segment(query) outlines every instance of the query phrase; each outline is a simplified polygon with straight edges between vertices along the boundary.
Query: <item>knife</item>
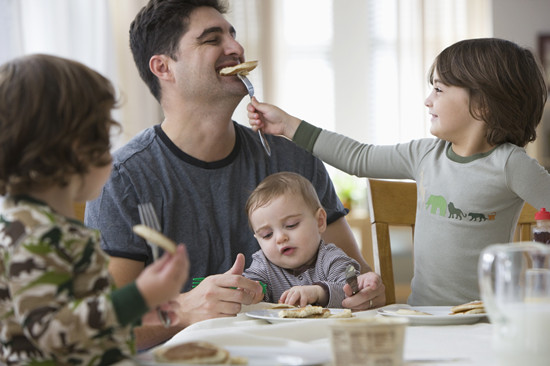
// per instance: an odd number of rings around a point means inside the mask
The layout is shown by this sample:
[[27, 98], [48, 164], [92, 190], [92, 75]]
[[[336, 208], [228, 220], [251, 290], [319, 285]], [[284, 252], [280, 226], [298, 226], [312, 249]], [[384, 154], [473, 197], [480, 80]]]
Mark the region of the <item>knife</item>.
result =
[[346, 281], [350, 286], [352, 290], [352, 294], [354, 295], [359, 291], [356, 273], [355, 268], [354, 266], [350, 264], [346, 269], [345, 273]]

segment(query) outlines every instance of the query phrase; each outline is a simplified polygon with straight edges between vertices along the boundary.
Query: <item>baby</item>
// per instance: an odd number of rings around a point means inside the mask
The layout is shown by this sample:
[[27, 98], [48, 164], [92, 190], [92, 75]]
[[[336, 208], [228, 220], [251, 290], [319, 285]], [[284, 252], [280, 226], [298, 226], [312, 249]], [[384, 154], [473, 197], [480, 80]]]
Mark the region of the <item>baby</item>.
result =
[[324, 243], [320, 236], [326, 229], [326, 214], [310, 181], [296, 173], [282, 172], [267, 176], [251, 194], [246, 205], [249, 223], [262, 250], [253, 253], [253, 262], [243, 275], [251, 279], [262, 281], [268, 285], [264, 300], [270, 302], [278, 301], [287, 304], [303, 306], [311, 304], [340, 309], [345, 296], [344, 291], [346, 269], [351, 263], [359, 275], [359, 263], [347, 256], [337, 245]]

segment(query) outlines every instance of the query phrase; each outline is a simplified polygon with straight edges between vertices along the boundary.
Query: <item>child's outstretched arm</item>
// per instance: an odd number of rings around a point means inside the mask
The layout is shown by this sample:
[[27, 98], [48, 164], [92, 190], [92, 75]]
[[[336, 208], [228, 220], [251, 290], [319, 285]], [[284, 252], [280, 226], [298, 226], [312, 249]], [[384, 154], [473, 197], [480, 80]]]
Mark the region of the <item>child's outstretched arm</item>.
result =
[[276, 106], [265, 103], [261, 103], [254, 97], [253, 97], [247, 107], [248, 112], [249, 122], [254, 130], [262, 129], [266, 133], [277, 135], [282, 135], [290, 139], [292, 139], [301, 121], [300, 119], [290, 115]]

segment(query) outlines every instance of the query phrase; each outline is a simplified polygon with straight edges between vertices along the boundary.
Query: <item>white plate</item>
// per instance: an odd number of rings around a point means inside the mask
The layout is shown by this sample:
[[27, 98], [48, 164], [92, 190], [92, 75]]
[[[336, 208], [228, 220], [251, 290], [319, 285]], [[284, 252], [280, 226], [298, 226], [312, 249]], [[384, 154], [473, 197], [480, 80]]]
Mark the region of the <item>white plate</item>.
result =
[[[308, 365], [320, 365], [329, 362], [331, 358], [330, 352], [323, 352], [318, 350], [314, 350], [295, 349], [287, 347], [264, 347], [242, 346], [229, 346], [224, 348], [231, 353], [231, 357], [239, 356], [247, 358], [248, 362], [248, 366], [297, 365], [307, 366]], [[151, 352], [147, 352], [139, 355], [134, 359], [138, 365], [145, 366], [173, 366], [174, 363], [156, 363]]]
[[[403, 317], [409, 319], [409, 324], [424, 325], [445, 325], [468, 324], [474, 323], [487, 316], [485, 314], [464, 314], [450, 315], [452, 306], [412, 306], [405, 304], [392, 304], [378, 309], [378, 313], [384, 316]], [[425, 312], [434, 315], [407, 315], [395, 313], [395, 312], [400, 309], [410, 309]]]
[[[281, 309], [265, 309], [261, 310], [258, 310], [246, 312], [245, 315], [253, 318], [262, 319], [267, 321], [271, 323], [286, 322], [301, 321], [305, 321], [326, 320], [332, 318], [281, 318], [277, 315]], [[334, 309], [330, 308], [331, 314], [336, 314], [340, 313], [344, 311], [344, 309]]]

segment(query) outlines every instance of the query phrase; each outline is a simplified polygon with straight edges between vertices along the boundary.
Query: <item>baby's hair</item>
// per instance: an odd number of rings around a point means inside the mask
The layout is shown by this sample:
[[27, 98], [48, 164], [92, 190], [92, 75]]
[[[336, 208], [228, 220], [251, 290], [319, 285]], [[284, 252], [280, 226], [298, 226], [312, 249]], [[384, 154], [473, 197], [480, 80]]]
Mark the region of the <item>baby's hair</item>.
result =
[[536, 127], [540, 123], [548, 92], [541, 66], [531, 51], [509, 41], [495, 38], [481, 38], [461, 41], [449, 46], [436, 57], [428, 74], [429, 82], [434, 84], [434, 71], [438, 73], [439, 81], [446, 85], [461, 87], [468, 90], [470, 98], [470, 114], [476, 119], [485, 121], [487, 125], [487, 141], [494, 146], [508, 142], [521, 147], [536, 139]]
[[276, 198], [286, 194], [294, 194], [302, 197], [306, 205], [315, 214], [318, 209], [322, 207], [315, 189], [310, 181], [298, 174], [290, 172], [280, 172], [268, 176], [259, 184], [249, 197], [246, 204], [246, 210], [248, 217], [258, 208], [267, 204]]
[[111, 127], [120, 125], [111, 118], [111, 111], [117, 104], [115, 91], [109, 80], [93, 70], [78, 62], [50, 55], [34, 54], [15, 59], [0, 66], [0, 195], [24, 193], [33, 188], [46, 188], [54, 186], [65, 186], [70, 176], [77, 174], [82, 175], [88, 172], [91, 166], [104, 166], [111, 163], [110, 146], [110, 135]]

